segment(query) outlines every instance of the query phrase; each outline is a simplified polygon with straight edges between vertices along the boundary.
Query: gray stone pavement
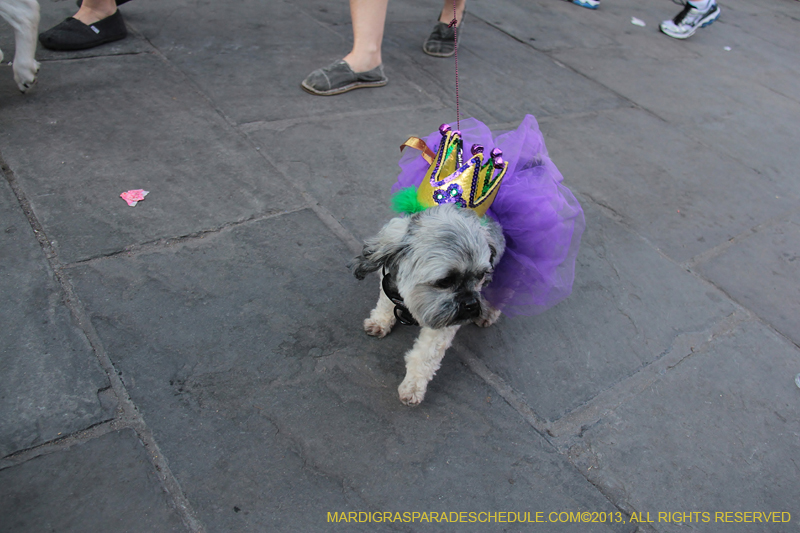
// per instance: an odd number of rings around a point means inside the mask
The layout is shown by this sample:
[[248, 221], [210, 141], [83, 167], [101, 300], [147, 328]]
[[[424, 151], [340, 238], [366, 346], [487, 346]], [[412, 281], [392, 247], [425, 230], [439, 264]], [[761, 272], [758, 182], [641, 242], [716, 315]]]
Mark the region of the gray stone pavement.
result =
[[[669, 0], [605, 0], [596, 12], [559, 0], [470, 0], [459, 53], [461, 110], [496, 128], [514, 127], [527, 112], [537, 116], [552, 158], [585, 208], [587, 222], [572, 297], [540, 316], [503, 318], [492, 329], [462, 328], [420, 408], [406, 408], [396, 398], [414, 328], [400, 328], [381, 341], [363, 335], [360, 325], [377, 297], [377, 279], [358, 283], [343, 265], [391, 214], [387, 203], [402, 141], [455, 119], [452, 60], [436, 60], [420, 52], [440, 5], [422, 0], [392, 0], [383, 51], [389, 86], [327, 98], [308, 96], [298, 86], [305, 74], [347, 53], [351, 32], [347, 2], [137, 0], [121, 8], [132, 33], [126, 40], [81, 53], [38, 52], [43, 69], [31, 94], [18, 94], [8, 65], [0, 66], [0, 448], [0, 532], [203, 531], [800, 532], [800, 349], [800, 1], [721, 0], [722, 18], [684, 42], [659, 34], [658, 23], [681, 9]], [[486, 522], [412, 521], [330, 522], [328, 513], [503, 513]], [[74, 3], [42, 0], [42, 29], [73, 13]], [[131, 209], [118, 196], [135, 187], [151, 191], [146, 200]], [[563, 513], [588, 513], [596, 522], [549, 522]], [[13, 56], [11, 31], [1, 26], [0, 47]]]

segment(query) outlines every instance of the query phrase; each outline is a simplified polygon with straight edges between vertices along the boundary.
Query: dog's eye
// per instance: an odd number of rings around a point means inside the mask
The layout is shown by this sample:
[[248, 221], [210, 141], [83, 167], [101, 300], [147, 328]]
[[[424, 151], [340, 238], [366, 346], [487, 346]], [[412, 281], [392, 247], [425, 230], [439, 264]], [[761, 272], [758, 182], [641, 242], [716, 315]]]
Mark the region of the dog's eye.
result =
[[459, 281], [459, 277], [456, 273], [452, 273], [444, 278], [442, 278], [433, 283], [434, 287], [442, 289], [446, 289], [451, 288], [457, 285]]

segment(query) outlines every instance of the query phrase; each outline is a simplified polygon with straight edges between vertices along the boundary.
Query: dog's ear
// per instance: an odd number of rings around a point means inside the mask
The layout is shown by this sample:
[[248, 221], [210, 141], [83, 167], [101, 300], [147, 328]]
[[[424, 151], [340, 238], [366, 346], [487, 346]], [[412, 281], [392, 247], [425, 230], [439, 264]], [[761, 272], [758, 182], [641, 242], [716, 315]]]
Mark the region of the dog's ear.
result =
[[497, 264], [505, 251], [505, 239], [500, 225], [490, 219], [490, 222], [484, 226], [486, 233], [487, 240], [490, 250], [490, 263], [494, 268]]
[[406, 246], [405, 239], [410, 219], [397, 217], [391, 220], [373, 237], [365, 241], [361, 255], [353, 259], [347, 266], [357, 279], [362, 280], [367, 274], [377, 270], [399, 256]]

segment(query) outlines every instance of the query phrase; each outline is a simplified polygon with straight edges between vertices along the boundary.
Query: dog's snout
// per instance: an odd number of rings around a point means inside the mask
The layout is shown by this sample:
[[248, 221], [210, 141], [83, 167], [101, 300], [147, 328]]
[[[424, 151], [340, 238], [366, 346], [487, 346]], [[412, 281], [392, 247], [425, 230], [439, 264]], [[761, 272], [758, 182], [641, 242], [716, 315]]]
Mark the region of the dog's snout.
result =
[[480, 305], [478, 301], [478, 300], [473, 297], [462, 303], [464, 307], [464, 308], [469, 311], [475, 311], [480, 309]]
[[473, 296], [468, 296], [459, 301], [458, 308], [458, 319], [466, 319], [477, 318], [481, 313], [481, 305], [479, 300]]

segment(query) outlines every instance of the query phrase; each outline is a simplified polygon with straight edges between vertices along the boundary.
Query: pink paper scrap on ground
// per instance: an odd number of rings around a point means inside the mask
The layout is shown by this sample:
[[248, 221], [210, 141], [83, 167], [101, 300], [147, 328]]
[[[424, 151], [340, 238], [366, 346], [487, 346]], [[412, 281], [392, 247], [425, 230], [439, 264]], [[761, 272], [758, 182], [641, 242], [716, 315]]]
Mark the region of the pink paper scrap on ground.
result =
[[127, 202], [129, 206], [135, 206], [138, 201], [142, 201], [149, 192], [142, 189], [135, 190], [131, 190], [121, 193], [120, 196], [122, 198]]

